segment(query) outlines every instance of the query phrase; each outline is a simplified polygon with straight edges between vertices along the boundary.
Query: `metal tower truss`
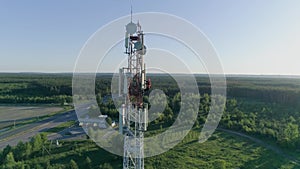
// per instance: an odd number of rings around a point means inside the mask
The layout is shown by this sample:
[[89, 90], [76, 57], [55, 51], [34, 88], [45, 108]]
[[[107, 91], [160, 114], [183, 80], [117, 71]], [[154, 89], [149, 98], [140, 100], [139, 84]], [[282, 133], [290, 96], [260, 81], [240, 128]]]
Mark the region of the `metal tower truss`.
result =
[[144, 56], [146, 52], [146, 48], [144, 44], [144, 36], [143, 32], [139, 23], [136, 24], [131, 22], [126, 25], [125, 46], [126, 50], [125, 52], [128, 56], [128, 67], [120, 68], [119, 75], [119, 96], [122, 98], [123, 102], [119, 112], [119, 132], [124, 135], [124, 148], [123, 165], [123, 169], [144, 169], [144, 133], [147, 129], [148, 104], [143, 103], [143, 96], [145, 92], [150, 89], [151, 85], [150, 79], [146, 80], [146, 76], [144, 60], [143, 56]]

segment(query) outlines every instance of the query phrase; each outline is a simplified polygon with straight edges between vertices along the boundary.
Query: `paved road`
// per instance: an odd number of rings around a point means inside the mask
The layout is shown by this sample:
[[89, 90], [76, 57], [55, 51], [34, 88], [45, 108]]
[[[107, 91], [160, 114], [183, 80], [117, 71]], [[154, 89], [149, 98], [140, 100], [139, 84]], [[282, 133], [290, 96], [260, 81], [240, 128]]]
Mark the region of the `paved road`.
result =
[[75, 120], [77, 119], [76, 114], [74, 110], [56, 115], [38, 122], [33, 123], [11, 130], [0, 133], [0, 149], [2, 149], [8, 145], [8, 144], [12, 146], [16, 145], [19, 141], [21, 141], [25, 142], [30, 140], [32, 136], [36, 135], [37, 133], [45, 131], [49, 129], [57, 126], [65, 122]]

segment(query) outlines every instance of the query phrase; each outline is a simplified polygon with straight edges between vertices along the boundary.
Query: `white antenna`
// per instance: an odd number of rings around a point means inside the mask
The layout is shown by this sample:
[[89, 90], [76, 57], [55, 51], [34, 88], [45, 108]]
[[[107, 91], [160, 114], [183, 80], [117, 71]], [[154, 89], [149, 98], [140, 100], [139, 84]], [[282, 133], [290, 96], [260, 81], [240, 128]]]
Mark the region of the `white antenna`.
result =
[[131, 10], [131, 23], [132, 21], [132, 0], [130, 0]]

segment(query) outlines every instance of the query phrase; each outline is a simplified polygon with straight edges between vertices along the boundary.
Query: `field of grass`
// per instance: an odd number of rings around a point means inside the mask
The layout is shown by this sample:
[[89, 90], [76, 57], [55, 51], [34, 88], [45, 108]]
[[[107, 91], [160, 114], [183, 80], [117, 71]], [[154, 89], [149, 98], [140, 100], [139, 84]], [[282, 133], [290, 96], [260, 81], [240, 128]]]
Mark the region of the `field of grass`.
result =
[[266, 168], [280, 168], [285, 169], [294, 168], [296, 165], [279, 155], [265, 148], [258, 145], [250, 140], [221, 132], [216, 132], [207, 142], [200, 144], [197, 137], [199, 133], [198, 131], [192, 131], [181, 143], [169, 151], [165, 153], [155, 157], [147, 158], [145, 162], [147, 169], [156, 168], [164, 169], [171, 168], [187, 168], [191, 169], [204, 168], [219, 168], [223, 169], [227, 168], [234, 169], [239, 168], [243, 169]]
[[57, 112], [63, 110], [63, 108], [61, 107], [40, 106], [0, 106], [0, 121], [17, 120], [35, 117], [41, 116], [48, 115], [52, 113]]
[[42, 119], [44, 117], [66, 110], [66, 108], [55, 106], [44, 106], [46, 105], [39, 106], [33, 105], [35, 106], [5, 106], [1, 105], [0, 108], [0, 129], [11, 127], [15, 125], [17, 126], [26, 124], [34, 122], [34, 121]]
[[64, 123], [63, 123], [53, 128], [48, 129], [50, 130], [48, 130], [44, 132], [48, 134], [55, 133], [59, 132], [65, 129], [74, 125], [75, 125], [75, 121], [69, 121]]

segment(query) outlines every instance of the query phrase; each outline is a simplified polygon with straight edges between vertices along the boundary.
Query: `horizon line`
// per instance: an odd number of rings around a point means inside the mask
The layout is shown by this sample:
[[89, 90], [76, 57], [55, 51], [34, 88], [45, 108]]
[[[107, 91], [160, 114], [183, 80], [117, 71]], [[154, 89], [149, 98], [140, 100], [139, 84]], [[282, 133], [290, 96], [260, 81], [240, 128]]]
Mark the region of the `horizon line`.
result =
[[[225, 74], [218, 73], [214, 74], [214, 73], [209, 74], [207, 73], [191, 73], [194, 75], [217, 75], [234, 76], [287, 76], [300, 77], [300, 74], [274, 74], [268, 73], [264, 74], [262, 73], [259, 74], [255, 73], [223, 73]], [[28, 71], [21, 72], [23, 71], [15, 72], [14, 71], [8, 72], [1, 72], [0, 70], [0, 74], [74, 74], [74, 72], [63, 72], [65, 71], [57, 72], [45, 72], [29, 71], [27, 72]], [[186, 73], [175, 72], [169, 74], [178, 75], [186, 75], [190, 73]], [[114, 72], [96, 72], [97, 75], [98, 74], [114, 74]], [[152, 72], [148, 72], [148, 74], [167, 74], [169, 73]], [[80, 74], [94, 74], [95, 72], [80, 72]]]

